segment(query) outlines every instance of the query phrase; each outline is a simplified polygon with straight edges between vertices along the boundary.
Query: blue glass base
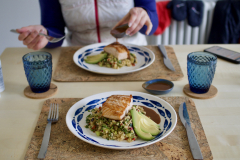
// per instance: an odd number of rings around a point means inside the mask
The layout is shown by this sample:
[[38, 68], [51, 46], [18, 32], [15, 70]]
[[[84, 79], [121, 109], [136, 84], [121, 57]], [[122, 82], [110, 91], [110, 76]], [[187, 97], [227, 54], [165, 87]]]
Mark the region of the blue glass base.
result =
[[50, 88], [50, 86], [42, 88], [34, 88], [30, 87], [32, 91], [32, 92], [36, 93], [40, 93], [47, 92]]
[[200, 88], [194, 88], [190, 86], [190, 90], [194, 93], [203, 94], [208, 92], [209, 90], [209, 88], [204, 88], [198, 89]]

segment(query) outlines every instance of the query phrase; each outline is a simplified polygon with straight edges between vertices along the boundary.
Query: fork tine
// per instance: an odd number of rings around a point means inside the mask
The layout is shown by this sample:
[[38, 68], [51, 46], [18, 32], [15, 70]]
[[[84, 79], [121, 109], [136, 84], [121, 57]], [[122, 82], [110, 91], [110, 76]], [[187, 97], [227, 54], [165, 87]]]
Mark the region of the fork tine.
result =
[[54, 102], [52, 105], [51, 118], [52, 121], [54, 118]]
[[53, 120], [57, 119], [56, 118], [56, 104], [54, 102], [54, 111]]
[[56, 119], [58, 120], [59, 112], [59, 104], [57, 104], [57, 115]]
[[48, 116], [48, 120], [54, 122], [54, 121], [58, 121], [59, 113], [59, 104], [55, 103], [52, 103], [51, 102]]
[[51, 116], [52, 104], [51, 102], [50, 107], [48, 117], [49, 120]]
[[54, 120], [55, 108], [55, 104], [53, 102], [53, 108], [52, 115], [51, 119]]
[[55, 120], [57, 120], [57, 104], [55, 104]]
[[51, 120], [52, 121], [54, 117], [54, 109], [55, 107], [53, 102], [52, 107]]

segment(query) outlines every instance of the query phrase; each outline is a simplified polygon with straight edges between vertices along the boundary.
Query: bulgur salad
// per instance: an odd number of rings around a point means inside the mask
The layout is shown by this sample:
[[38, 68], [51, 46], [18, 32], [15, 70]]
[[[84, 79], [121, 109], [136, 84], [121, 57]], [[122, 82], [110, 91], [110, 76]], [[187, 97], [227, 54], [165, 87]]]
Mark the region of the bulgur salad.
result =
[[[132, 117], [130, 112], [121, 120], [120, 121], [116, 120], [113, 120], [102, 116], [102, 109], [100, 106], [99, 108], [95, 108], [91, 110], [88, 111], [92, 113], [90, 114], [86, 117], [86, 121], [87, 125], [86, 124], [85, 128], [89, 128], [91, 131], [95, 132], [97, 136], [100, 136], [105, 139], [110, 140], [115, 140], [120, 141], [127, 140], [127, 142], [132, 142], [136, 140], [137, 138], [137, 136], [133, 128]], [[140, 112], [145, 115], [146, 115], [146, 113], [142, 107], [137, 105], [133, 105], [132, 108], [134, 108], [139, 112]]]
[[133, 66], [137, 63], [137, 59], [135, 54], [131, 53], [130, 52], [130, 57], [128, 59], [118, 60], [118, 58], [117, 58], [112, 55], [108, 53], [103, 51], [103, 52], [100, 53], [103, 54], [107, 54], [107, 57], [102, 60], [103, 61], [98, 62], [98, 65], [102, 67], [102, 66], [110, 68], [118, 69], [124, 66], [129, 66], [127, 67]]

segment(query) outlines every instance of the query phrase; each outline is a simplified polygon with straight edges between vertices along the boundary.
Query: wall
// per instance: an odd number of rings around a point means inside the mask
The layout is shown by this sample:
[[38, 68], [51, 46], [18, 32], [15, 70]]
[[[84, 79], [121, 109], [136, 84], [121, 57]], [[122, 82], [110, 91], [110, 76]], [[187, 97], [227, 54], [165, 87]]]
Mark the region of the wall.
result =
[[39, 24], [40, 22], [40, 11], [39, 7], [38, 0], [20, 0], [22, 1], [16, 0], [1, 0], [0, 4], [0, 34], [1, 38], [0, 43], [0, 55], [6, 47], [24, 47], [24, 45], [18, 39], [18, 35], [15, 33], [10, 32], [10, 29], [14, 29], [24, 27], [22, 26], [27, 26], [31, 24]]

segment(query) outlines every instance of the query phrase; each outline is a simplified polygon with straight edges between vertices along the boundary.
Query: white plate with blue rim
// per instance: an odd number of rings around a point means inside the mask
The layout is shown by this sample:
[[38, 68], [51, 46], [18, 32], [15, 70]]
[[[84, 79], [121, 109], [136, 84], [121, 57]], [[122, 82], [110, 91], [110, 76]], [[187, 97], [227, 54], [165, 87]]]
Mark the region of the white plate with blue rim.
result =
[[129, 67], [125, 66], [118, 69], [109, 68], [105, 67], [101, 67], [97, 64], [89, 64], [84, 61], [85, 58], [90, 55], [95, 55], [100, 54], [105, 46], [109, 45], [109, 43], [97, 43], [95, 44], [89, 45], [79, 49], [75, 53], [73, 57], [73, 60], [77, 66], [78, 65], [81, 68], [88, 71], [100, 74], [113, 75], [125, 74], [134, 72], [139, 71], [149, 66], [154, 62], [155, 58], [155, 56], [153, 52], [147, 48], [146, 48], [142, 46], [137, 46], [137, 45], [122, 43], [129, 49], [130, 53], [136, 54], [137, 62], [134, 66]]
[[[142, 147], [150, 145], [155, 143], [163, 139], [169, 135], [174, 129], [176, 125], [177, 121], [177, 116], [175, 111], [171, 105], [167, 102], [160, 98], [152, 95], [140, 92], [128, 91], [114, 91], [110, 92], [106, 92], [90, 96], [79, 101], [72, 106], [67, 113], [66, 118], [66, 123], [69, 129], [75, 136], [84, 141], [90, 144], [100, 147], [111, 149], [116, 149], [120, 150], [127, 149], [133, 149]], [[86, 124], [86, 117], [92, 112], [87, 112], [91, 109], [101, 107], [108, 97], [112, 95], [130, 95], [130, 93], [133, 97], [133, 105], [142, 105], [149, 108], [153, 109], [156, 113], [160, 115], [161, 121], [159, 124], [161, 131], [154, 139], [149, 141], [145, 141], [139, 138], [139, 137], [134, 141], [130, 143], [125, 140], [121, 141], [112, 140], [108, 140], [98, 136], [88, 128], [85, 128]]]

